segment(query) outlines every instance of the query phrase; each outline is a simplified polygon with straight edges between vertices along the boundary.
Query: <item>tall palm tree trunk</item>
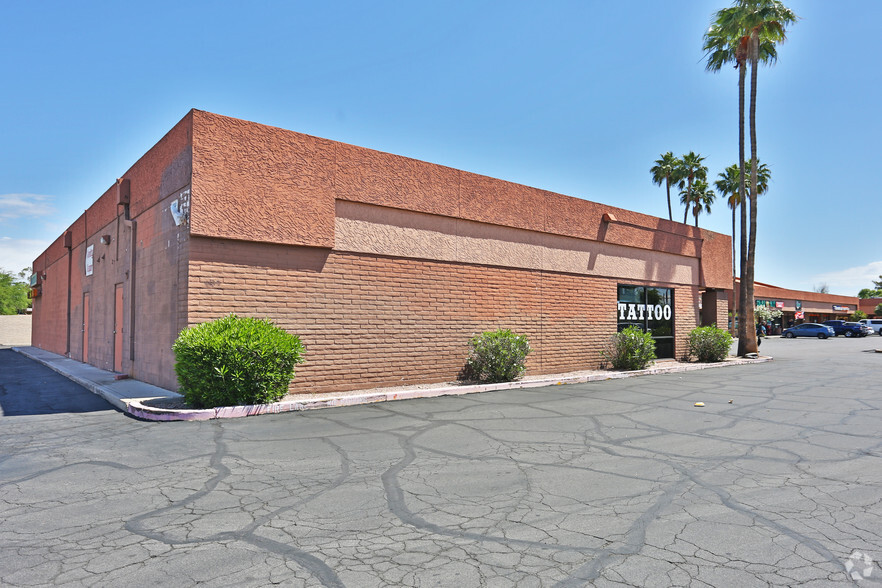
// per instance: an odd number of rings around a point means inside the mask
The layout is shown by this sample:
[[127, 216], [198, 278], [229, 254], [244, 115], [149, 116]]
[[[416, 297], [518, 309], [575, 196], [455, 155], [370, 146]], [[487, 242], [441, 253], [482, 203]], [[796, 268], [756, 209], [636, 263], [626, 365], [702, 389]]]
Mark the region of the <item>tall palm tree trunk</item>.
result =
[[692, 185], [693, 181], [691, 176], [687, 180], [687, 200], [685, 204], [684, 219], [683, 223], [686, 224], [688, 223], [688, 214], [689, 214], [692, 195]]
[[[750, 202], [750, 227], [746, 279], [747, 285], [746, 296], [749, 306], [748, 313], [745, 313], [745, 320], [751, 327], [755, 324], [754, 311], [754, 278], [756, 243], [757, 203], [758, 199], [757, 188], [757, 148], [756, 125], [756, 101], [758, 70], [758, 38], [752, 34], [750, 52], [751, 72], [750, 117], [751, 167]], [[747, 353], [758, 352], [758, 347], [755, 328], [750, 328], [747, 343]]]
[[[736, 248], [735, 244], [736, 226], [736, 207], [732, 207], [732, 231], [731, 248], [733, 265], [732, 266], [732, 282], [733, 290], [732, 297], [733, 307], [735, 302], [738, 291], [736, 285], [736, 270], [737, 266], [736, 261]], [[737, 335], [735, 324], [735, 315], [734, 309], [730, 309], [732, 316], [732, 325], [730, 331], [733, 335]]]
[[670, 191], [670, 175], [666, 179], [667, 201], [668, 208], [669, 214], [669, 220], [673, 221], [672, 214], [672, 209]]
[[737, 355], [742, 357], [747, 351], [747, 331], [754, 329], [748, 328], [747, 315], [748, 303], [746, 277], [748, 243], [747, 242], [747, 212], [745, 172], [745, 97], [746, 63], [742, 59], [739, 63], [739, 151], [740, 191], [742, 198], [740, 206], [740, 222], [741, 226], [740, 241], [740, 258], [739, 275], [741, 279], [739, 286], [737, 307], [738, 313], [738, 326], [737, 333], [739, 341]]

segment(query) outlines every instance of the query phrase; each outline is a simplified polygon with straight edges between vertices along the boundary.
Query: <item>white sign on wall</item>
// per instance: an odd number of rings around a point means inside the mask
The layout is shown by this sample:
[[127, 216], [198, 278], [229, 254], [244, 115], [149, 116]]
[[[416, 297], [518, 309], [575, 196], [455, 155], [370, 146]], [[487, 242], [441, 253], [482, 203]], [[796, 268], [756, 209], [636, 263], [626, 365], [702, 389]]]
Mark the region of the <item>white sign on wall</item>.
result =
[[659, 305], [628, 303], [618, 302], [619, 320], [662, 320], [670, 320], [672, 316], [672, 307], [668, 304]]
[[85, 275], [90, 277], [93, 273], [93, 257], [94, 245], [89, 245], [86, 250], [85, 267]]

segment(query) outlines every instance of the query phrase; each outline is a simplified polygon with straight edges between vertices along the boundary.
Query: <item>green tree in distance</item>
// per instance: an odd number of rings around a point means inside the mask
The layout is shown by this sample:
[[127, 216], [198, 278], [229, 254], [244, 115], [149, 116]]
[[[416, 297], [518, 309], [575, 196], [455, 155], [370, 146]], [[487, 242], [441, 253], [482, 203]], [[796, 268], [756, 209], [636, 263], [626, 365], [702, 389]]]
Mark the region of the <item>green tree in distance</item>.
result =
[[29, 304], [28, 294], [29, 286], [24, 280], [27, 270], [18, 273], [17, 275], [8, 271], [0, 270], [0, 315], [9, 315], [16, 314], [28, 308]]

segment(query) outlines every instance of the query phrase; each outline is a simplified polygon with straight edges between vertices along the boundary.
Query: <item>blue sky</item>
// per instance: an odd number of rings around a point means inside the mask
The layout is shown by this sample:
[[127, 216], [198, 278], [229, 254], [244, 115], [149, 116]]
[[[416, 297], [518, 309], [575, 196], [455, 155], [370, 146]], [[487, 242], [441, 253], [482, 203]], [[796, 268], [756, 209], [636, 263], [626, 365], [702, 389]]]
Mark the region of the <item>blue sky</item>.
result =
[[[737, 72], [705, 73], [701, 43], [712, 13], [730, 3], [704, 0], [629, 1], [307, 2], [85, 2], [8, 2], [0, 25], [0, 268], [19, 270], [30, 262], [191, 108], [196, 108], [437, 163], [662, 217], [667, 215], [664, 189], [651, 184], [649, 170], [661, 153], [696, 151], [705, 157], [712, 178], [737, 159]], [[778, 65], [758, 72], [758, 155], [773, 170], [770, 191], [760, 199], [756, 280], [807, 291], [825, 282], [833, 293], [854, 295], [882, 272], [882, 201], [877, 174], [882, 162], [882, 35], [882, 1], [789, 0], [786, 4], [802, 18], [779, 49]], [[699, 225], [729, 234], [732, 213], [720, 198]]]

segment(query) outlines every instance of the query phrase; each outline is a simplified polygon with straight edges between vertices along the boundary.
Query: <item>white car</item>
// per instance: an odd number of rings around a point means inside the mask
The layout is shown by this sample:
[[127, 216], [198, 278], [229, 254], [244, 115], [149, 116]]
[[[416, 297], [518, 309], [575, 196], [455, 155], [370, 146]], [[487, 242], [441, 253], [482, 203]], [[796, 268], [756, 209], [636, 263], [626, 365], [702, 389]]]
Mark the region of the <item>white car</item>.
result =
[[878, 334], [882, 335], [882, 318], [875, 318], [871, 319], [860, 319], [858, 322], [867, 326], [873, 331]]

